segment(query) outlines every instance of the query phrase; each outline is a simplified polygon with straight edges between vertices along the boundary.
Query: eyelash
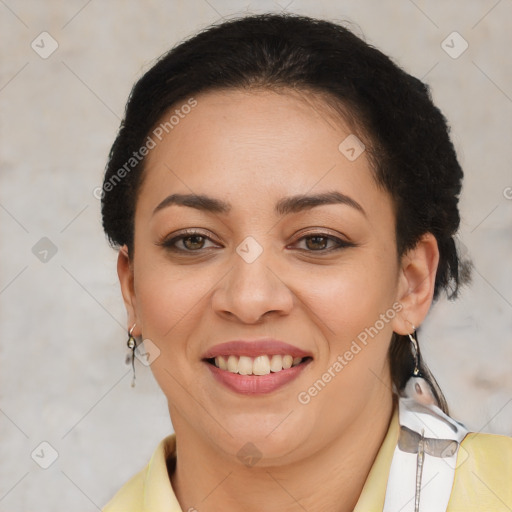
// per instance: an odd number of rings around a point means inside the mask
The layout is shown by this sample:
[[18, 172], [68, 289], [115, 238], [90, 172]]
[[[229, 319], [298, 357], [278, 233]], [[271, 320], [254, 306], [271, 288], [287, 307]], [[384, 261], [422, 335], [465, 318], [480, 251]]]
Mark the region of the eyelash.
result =
[[[198, 253], [206, 249], [203, 248], [195, 250], [184, 249], [180, 249], [174, 246], [176, 243], [185, 239], [195, 237], [200, 237], [215, 243], [210, 237], [201, 232], [193, 230], [188, 230], [169, 239], [163, 239], [156, 244], [170, 251], [180, 253], [187, 253], [191, 254]], [[329, 249], [312, 250], [306, 249], [299, 249], [302, 251], [312, 253], [327, 253], [341, 249], [356, 246], [354, 243], [348, 242], [329, 234], [322, 232], [309, 232], [297, 239], [294, 243], [314, 237], [325, 238], [336, 243], [338, 245]]]

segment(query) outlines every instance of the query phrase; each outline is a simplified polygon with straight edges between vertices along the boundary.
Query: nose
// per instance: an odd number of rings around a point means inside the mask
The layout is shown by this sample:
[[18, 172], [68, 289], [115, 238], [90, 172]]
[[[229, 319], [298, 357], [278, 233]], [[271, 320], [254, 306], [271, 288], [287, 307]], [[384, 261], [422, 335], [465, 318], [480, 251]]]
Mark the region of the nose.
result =
[[253, 324], [261, 322], [264, 316], [272, 313], [278, 316], [283, 316], [289, 314], [293, 306], [293, 293], [286, 283], [286, 277], [282, 272], [283, 265], [277, 265], [275, 259], [266, 255], [267, 250], [263, 252], [255, 261], [250, 262], [246, 261], [235, 252], [233, 256], [233, 267], [219, 284], [212, 296], [212, 307], [217, 314], [229, 319], [234, 319], [247, 324]]

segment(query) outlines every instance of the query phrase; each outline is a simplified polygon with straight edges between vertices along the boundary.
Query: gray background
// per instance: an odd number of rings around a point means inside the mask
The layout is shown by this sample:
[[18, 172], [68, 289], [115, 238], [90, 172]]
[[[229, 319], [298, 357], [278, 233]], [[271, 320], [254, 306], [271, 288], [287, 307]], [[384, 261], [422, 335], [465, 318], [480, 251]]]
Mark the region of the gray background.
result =
[[[459, 237], [475, 262], [474, 282], [456, 303], [442, 299], [432, 308], [421, 337], [424, 354], [447, 396], [453, 415], [472, 429], [512, 435], [512, 274], [510, 265], [512, 249], [512, 131], [511, 0], [451, 1], [264, 1], [206, 0], [141, 2], [117, 0], [31, 1], [0, 0], [0, 105], [1, 113], [0, 152], [0, 318], [1, 322], [0, 511], [93, 511], [104, 505], [117, 489], [146, 463], [159, 440], [172, 431], [165, 400], [147, 368], [138, 363], [136, 388], [130, 388], [130, 369], [125, 364], [125, 315], [115, 269], [116, 254], [106, 243], [100, 225], [99, 202], [92, 193], [101, 183], [103, 169], [132, 85], [154, 59], [179, 40], [216, 21], [242, 13], [287, 10], [351, 23], [354, 30], [431, 86], [434, 99], [447, 117], [466, 177], [461, 202], [462, 223]], [[34, 40], [40, 53], [51, 49], [45, 30], [59, 43], [56, 51], [44, 59], [30, 46]], [[455, 59], [464, 42], [456, 36], [444, 40], [456, 30], [470, 46]], [[40, 442], [47, 441], [59, 456], [46, 470], [39, 466], [52, 462], [52, 449]]]

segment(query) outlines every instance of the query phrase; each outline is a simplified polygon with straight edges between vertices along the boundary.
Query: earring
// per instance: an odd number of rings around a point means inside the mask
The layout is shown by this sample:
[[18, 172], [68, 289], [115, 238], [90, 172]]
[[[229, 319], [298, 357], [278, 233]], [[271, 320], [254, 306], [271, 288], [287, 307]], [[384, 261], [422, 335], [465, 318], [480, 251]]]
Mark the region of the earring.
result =
[[127, 346], [130, 352], [127, 353], [125, 363], [128, 364], [131, 362], [133, 374], [132, 382], [131, 383], [131, 387], [135, 387], [135, 351], [137, 346], [135, 338], [131, 335], [136, 325], [135, 322], [128, 332]]
[[415, 337], [415, 328], [413, 324], [413, 333], [408, 334], [408, 336], [411, 341], [412, 349], [411, 351], [413, 355], [414, 359], [414, 366], [413, 375], [416, 376], [420, 376], [420, 372], [419, 368], [420, 364], [419, 357], [420, 359], [419, 348], [418, 343], [416, 338]]
[[435, 397], [431, 387], [420, 369], [421, 365], [421, 356], [419, 346], [416, 337], [416, 329], [413, 324], [413, 333], [407, 335], [411, 342], [411, 351], [414, 358], [414, 369], [404, 388], [405, 397], [411, 398], [425, 405], [438, 405], [437, 399]]

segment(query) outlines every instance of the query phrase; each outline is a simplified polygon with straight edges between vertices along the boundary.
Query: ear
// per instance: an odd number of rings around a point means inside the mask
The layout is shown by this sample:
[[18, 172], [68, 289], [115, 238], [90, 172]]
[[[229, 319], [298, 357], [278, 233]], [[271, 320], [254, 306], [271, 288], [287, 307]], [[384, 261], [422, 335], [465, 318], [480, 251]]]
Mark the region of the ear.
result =
[[132, 334], [136, 337], [141, 334], [142, 327], [138, 322], [136, 310], [136, 301], [134, 287], [134, 280], [133, 265], [128, 253], [128, 249], [126, 245], [123, 245], [119, 250], [117, 262], [117, 270], [124, 302], [127, 312], [128, 330], [135, 324], [137, 324]]
[[435, 280], [439, 259], [439, 252], [436, 237], [430, 232], [423, 235], [415, 247], [403, 255], [399, 272], [396, 302], [400, 302], [403, 308], [393, 320], [393, 329], [396, 333], [404, 335], [413, 332], [413, 325], [417, 328], [422, 324], [428, 312], [432, 302], [435, 285]]

